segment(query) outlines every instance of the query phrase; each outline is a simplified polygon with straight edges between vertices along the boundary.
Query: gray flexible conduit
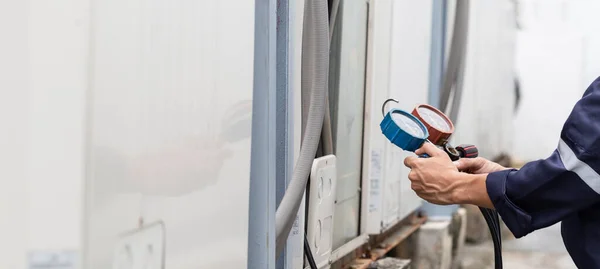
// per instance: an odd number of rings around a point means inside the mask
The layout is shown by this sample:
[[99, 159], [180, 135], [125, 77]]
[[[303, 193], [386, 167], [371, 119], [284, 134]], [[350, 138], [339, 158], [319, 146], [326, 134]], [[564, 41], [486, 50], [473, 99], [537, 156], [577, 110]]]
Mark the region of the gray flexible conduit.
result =
[[[328, 92], [327, 91], [326, 102], [326, 112], [324, 118], [322, 134], [323, 156], [334, 154], [333, 145], [332, 130], [330, 109]], [[331, 10], [331, 14], [329, 20], [329, 46], [331, 46], [335, 25], [340, 4], [340, 0], [333, 0]]]
[[330, 45], [333, 36], [335, 24], [336, 24], [337, 14], [339, 10], [340, 0], [333, 0], [331, 10], [332, 8], [331, 15], [329, 21], [329, 31], [330, 31], [329, 35]]
[[445, 70], [443, 86], [440, 96], [440, 110], [444, 112], [448, 112], [449, 100], [452, 92], [454, 92], [450, 109], [450, 120], [456, 125], [460, 104], [462, 97], [464, 71], [465, 69], [466, 51], [468, 39], [469, 15], [469, 0], [457, 0], [456, 2], [453, 32], [449, 57]]
[[292, 178], [277, 210], [275, 222], [276, 228], [276, 257], [282, 251], [297, 214], [305, 189], [319, 143], [325, 110], [326, 93], [328, 84], [329, 62], [329, 42], [328, 7], [326, 0], [305, 0], [304, 13], [302, 47], [301, 89], [303, 95], [310, 92], [310, 103], [307, 114], [306, 127], [303, 133], [300, 155], [293, 172]]
[[457, 2], [457, 11], [461, 11], [459, 15], [461, 19], [461, 23], [460, 25], [462, 31], [460, 31], [463, 36], [461, 39], [462, 43], [460, 44], [461, 50], [461, 62], [458, 68], [456, 76], [456, 81], [454, 87], [454, 93], [451, 110], [449, 116], [455, 125], [457, 121], [464, 86], [465, 71], [466, 61], [466, 55], [468, 43], [469, 17], [469, 8], [470, 4], [469, 0], [461, 0]]

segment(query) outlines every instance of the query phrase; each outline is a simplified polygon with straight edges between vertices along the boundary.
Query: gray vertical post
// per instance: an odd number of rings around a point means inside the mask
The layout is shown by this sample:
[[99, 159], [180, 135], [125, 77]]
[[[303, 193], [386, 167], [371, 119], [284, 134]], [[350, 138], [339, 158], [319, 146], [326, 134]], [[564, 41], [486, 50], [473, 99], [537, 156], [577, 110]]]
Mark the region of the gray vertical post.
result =
[[[277, 0], [277, 26], [276, 65], [277, 69], [276, 74], [276, 139], [277, 143], [276, 150], [276, 204], [278, 206], [285, 193], [287, 182], [291, 179], [293, 159], [293, 95], [289, 86], [289, 48], [290, 44], [289, 31], [289, 0]], [[283, 269], [288, 267], [287, 252], [285, 249], [277, 258], [276, 269]]]
[[254, 80], [253, 89], [253, 104], [251, 158], [250, 185], [248, 242], [248, 268], [257, 268], [275, 269], [275, 220], [276, 200], [275, 196], [276, 172], [276, 67], [276, 0], [255, 0]]

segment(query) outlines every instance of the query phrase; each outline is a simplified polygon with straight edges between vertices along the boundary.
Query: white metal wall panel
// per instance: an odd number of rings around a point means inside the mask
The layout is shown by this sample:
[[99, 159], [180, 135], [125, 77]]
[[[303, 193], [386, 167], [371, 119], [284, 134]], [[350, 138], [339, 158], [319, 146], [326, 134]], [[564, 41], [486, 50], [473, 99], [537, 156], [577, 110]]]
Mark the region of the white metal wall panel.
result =
[[400, 104], [389, 103], [387, 108], [396, 107], [409, 111], [417, 104], [427, 102], [428, 93], [431, 20], [431, 1], [416, 1], [402, 0], [400, 1], [374, 1], [370, 21], [369, 54], [368, 58], [365, 130], [365, 142], [363, 160], [363, 232], [376, 234], [396, 223], [419, 206], [422, 202], [414, 193], [407, 178], [408, 170], [403, 164], [403, 159], [413, 153], [405, 152], [393, 145], [382, 135], [379, 125], [382, 118], [381, 106], [387, 98], [397, 98]]
[[383, 179], [385, 138], [381, 134], [379, 123], [381, 119], [381, 103], [388, 98], [389, 80], [389, 64], [392, 5], [392, 1], [388, 0], [370, 1], [368, 24], [368, 42], [366, 80], [364, 136], [363, 148], [362, 215], [361, 220], [362, 233], [377, 234], [381, 231], [381, 224], [383, 212], [383, 198], [384, 184]]
[[89, 26], [90, 18], [89, 1], [61, 0], [50, 2], [31, 2], [30, 7], [29, 47], [30, 63], [29, 75], [30, 85], [29, 105], [28, 176], [27, 182], [28, 196], [28, 243], [30, 252], [44, 251], [80, 250], [81, 234], [84, 170], [85, 95], [88, 84]]
[[2, 34], [0, 54], [0, 101], [0, 123], [3, 130], [0, 134], [0, 161], [2, 165], [0, 172], [0, 239], [0, 254], [0, 268], [10, 268], [21, 269], [26, 267], [27, 231], [26, 223], [27, 213], [27, 192], [26, 188], [27, 170], [28, 108], [29, 104], [28, 61], [28, 7], [29, 1], [1, 1], [0, 6], [0, 30]]
[[85, 260], [86, 268], [109, 268], [112, 261], [113, 246], [120, 234], [157, 221], [164, 222], [166, 238], [166, 268], [244, 268], [247, 260], [248, 199], [252, 100], [254, 36], [254, 1], [179, 1], [104, 0], [93, 2], [92, 61], [89, 138], [89, 163], [87, 197]]
[[83, 171], [84, 95], [87, 84], [87, 72], [89, 9], [89, 1], [60, 0], [51, 2], [43, 1], [3, 1], [0, 5], [0, 30], [2, 34], [0, 56], [0, 120], [4, 130], [0, 136], [0, 160], [3, 166], [0, 176], [0, 250], [0, 268], [22, 269], [32, 265], [34, 258], [39, 266], [50, 266], [49, 261], [41, 259], [50, 254], [68, 253], [65, 268], [75, 268], [81, 239], [81, 215]]
[[330, 95], [330, 102], [333, 106], [332, 129], [333, 129], [335, 154], [337, 158], [337, 174], [339, 178], [336, 193], [335, 217], [333, 235], [333, 248], [335, 249], [352, 240], [359, 234], [360, 186], [361, 173], [364, 105], [366, 48], [368, 7], [366, 1], [342, 1], [338, 15], [337, 25], [334, 31], [337, 31], [332, 44], [332, 54], [340, 57], [331, 57], [330, 67], [336, 70], [329, 79], [331, 85], [337, 86]]
[[[420, 103], [426, 103], [428, 98], [432, 17], [432, 1], [395, 0], [393, 10], [393, 21], [390, 75], [390, 97], [397, 98], [400, 102], [399, 107], [411, 111], [413, 107]], [[423, 202], [411, 188], [408, 178], [409, 169], [402, 164], [405, 157], [415, 154], [399, 150], [397, 147], [393, 146], [395, 152], [391, 157], [393, 163], [399, 171], [399, 199], [398, 218], [402, 219], [419, 207]]]

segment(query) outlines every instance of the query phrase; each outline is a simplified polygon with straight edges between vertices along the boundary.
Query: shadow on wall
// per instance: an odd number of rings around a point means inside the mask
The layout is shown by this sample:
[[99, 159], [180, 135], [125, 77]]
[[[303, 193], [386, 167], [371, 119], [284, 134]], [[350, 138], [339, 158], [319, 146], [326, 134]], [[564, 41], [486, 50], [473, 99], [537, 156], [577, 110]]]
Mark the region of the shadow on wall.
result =
[[184, 195], [206, 187], [215, 184], [225, 162], [233, 156], [233, 151], [236, 143], [250, 138], [251, 126], [252, 104], [245, 101], [232, 107], [223, 117], [219, 135], [206, 132], [194, 136], [178, 137], [162, 144], [159, 148], [132, 153], [106, 146], [94, 148], [94, 177], [100, 180], [94, 181], [94, 188], [99, 188], [105, 190], [97, 193], [125, 193], [174, 197]]

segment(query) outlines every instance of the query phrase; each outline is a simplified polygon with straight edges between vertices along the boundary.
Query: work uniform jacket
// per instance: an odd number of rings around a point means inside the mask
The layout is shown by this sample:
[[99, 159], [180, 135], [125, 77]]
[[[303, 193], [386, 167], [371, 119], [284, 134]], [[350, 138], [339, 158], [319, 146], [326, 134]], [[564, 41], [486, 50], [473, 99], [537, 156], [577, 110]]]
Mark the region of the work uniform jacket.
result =
[[567, 250], [578, 268], [600, 268], [600, 77], [588, 87], [581, 99], [577, 102], [562, 129], [557, 148], [548, 158], [528, 163], [518, 170], [512, 169], [492, 173], [488, 175], [486, 183], [488, 193], [497, 211], [512, 233], [518, 238], [526, 235], [534, 230], [543, 228], [562, 221], [561, 233]]

